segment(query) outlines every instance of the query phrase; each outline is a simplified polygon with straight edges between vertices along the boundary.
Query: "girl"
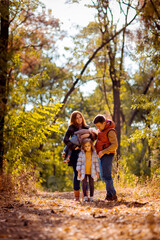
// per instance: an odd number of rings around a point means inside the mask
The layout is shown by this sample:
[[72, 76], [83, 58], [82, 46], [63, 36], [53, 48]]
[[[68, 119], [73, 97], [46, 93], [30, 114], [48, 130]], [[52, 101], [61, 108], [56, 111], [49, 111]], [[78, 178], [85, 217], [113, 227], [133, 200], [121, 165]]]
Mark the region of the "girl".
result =
[[77, 166], [76, 168], [78, 172], [78, 180], [82, 180], [82, 188], [84, 197], [84, 201], [88, 201], [88, 198], [86, 192], [87, 178], [89, 179], [90, 197], [90, 201], [93, 201], [94, 189], [94, 180], [98, 180], [96, 179], [99, 178], [99, 173], [100, 171], [98, 157], [94, 149], [93, 143], [91, 139], [87, 138], [83, 140], [81, 144], [81, 151], [79, 154], [79, 156], [77, 162]]

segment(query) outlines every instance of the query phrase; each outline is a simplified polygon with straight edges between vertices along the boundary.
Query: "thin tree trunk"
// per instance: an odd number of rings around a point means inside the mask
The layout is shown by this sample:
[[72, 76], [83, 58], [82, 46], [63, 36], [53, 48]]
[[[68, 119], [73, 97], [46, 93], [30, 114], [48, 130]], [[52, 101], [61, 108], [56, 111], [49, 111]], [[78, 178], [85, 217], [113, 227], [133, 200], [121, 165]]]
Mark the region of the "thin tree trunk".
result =
[[4, 120], [6, 112], [7, 94], [7, 71], [8, 53], [7, 55], [8, 50], [8, 46], [9, 26], [9, 0], [1, 0], [0, 3], [0, 12], [1, 16], [0, 23], [1, 27], [0, 32], [0, 174], [2, 174], [3, 170], [3, 164], [4, 146]]
[[115, 45], [114, 49], [110, 46], [112, 45], [108, 45], [108, 55], [110, 60], [110, 64], [109, 69], [110, 77], [112, 81], [113, 98], [114, 106], [113, 119], [116, 125], [117, 137], [118, 143], [117, 156], [116, 154], [117, 169], [118, 169], [120, 154], [120, 150], [121, 132], [121, 126], [120, 122], [121, 114], [121, 109], [120, 92], [120, 73], [119, 76], [118, 76], [116, 68], [116, 63], [115, 59], [117, 48], [116, 43], [115, 41]]
[[111, 110], [107, 96], [107, 91], [105, 82], [106, 72], [107, 61], [106, 60], [106, 48], [104, 51], [104, 65], [103, 76], [102, 81], [103, 79], [103, 88], [104, 92], [105, 102], [108, 108], [109, 113], [113, 119], [113, 115], [111, 111]]
[[118, 142], [117, 157], [117, 169], [118, 167], [118, 161], [120, 157], [120, 149], [121, 133], [121, 129], [120, 118], [121, 114], [120, 107], [121, 106], [120, 99], [120, 80], [115, 80], [117, 81], [113, 81], [113, 92], [114, 106], [114, 110], [113, 119], [116, 125], [117, 137]]

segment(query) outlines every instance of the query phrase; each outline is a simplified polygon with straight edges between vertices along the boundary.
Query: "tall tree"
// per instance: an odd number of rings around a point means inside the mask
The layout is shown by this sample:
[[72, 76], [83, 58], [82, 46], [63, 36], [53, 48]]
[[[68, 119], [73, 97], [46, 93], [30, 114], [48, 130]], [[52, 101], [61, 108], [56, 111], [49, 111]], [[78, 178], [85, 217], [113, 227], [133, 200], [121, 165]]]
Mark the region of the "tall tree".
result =
[[[46, 72], [41, 67], [44, 56], [44, 50], [54, 49], [55, 41], [61, 37], [59, 33], [59, 20], [53, 17], [50, 10], [47, 15], [46, 10], [40, 11], [40, 6], [42, 6], [39, 0], [31, 1], [23, 1], [15, 0], [17, 1], [1, 0], [0, 5], [1, 28], [0, 33], [0, 104], [0, 169], [1, 173], [3, 168], [4, 148], [6, 146], [5, 153], [8, 153], [7, 144], [4, 145], [4, 132], [6, 139], [7, 133], [3, 131], [9, 128], [5, 124], [5, 120], [8, 121], [7, 113], [8, 111], [8, 117], [12, 112], [16, 117], [22, 115], [21, 111], [24, 106], [29, 103], [28, 98], [32, 98], [29, 91], [33, 86], [35, 87], [46, 79], [48, 79]], [[40, 96], [40, 92], [36, 95]], [[15, 112], [11, 110], [15, 108]], [[7, 112], [6, 111], [6, 103], [7, 105]]]
[[0, 3], [0, 22], [1, 26], [0, 31], [0, 171], [2, 174], [3, 164], [4, 142], [4, 120], [6, 112], [7, 96], [7, 89], [8, 69], [8, 48], [9, 28], [9, 0], [1, 0]]

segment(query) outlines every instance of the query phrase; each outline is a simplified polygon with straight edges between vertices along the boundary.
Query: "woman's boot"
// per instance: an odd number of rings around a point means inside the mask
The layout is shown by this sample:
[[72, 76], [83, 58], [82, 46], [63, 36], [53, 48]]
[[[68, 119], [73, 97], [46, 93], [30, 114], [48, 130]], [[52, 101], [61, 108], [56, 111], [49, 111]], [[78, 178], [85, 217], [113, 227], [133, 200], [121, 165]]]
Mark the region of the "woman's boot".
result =
[[78, 190], [74, 190], [75, 201], [79, 201], [80, 197], [80, 191]]

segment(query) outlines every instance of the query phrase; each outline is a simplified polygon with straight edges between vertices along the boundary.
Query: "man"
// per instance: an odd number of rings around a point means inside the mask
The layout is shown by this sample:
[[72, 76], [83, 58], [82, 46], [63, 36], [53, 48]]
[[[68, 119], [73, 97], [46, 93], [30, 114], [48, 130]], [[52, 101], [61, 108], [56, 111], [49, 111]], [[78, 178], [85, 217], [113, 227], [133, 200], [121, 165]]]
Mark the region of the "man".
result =
[[97, 139], [95, 146], [97, 153], [100, 159], [101, 170], [102, 180], [105, 181], [107, 194], [105, 199], [110, 201], [114, 200], [118, 200], [117, 199], [116, 191], [113, 184], [112, 173], [112, 161], [118, 145], [115, 127], [115, 123], [113, 121], [105, 119], [105, 117], [104, 116], [99, 114], [94, 118], [93, 122], [96, 126], [98, 128], [98, 132]]

